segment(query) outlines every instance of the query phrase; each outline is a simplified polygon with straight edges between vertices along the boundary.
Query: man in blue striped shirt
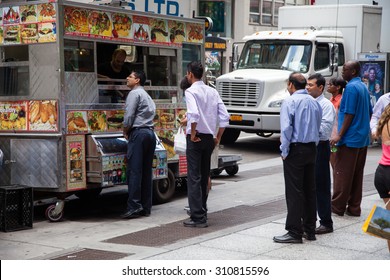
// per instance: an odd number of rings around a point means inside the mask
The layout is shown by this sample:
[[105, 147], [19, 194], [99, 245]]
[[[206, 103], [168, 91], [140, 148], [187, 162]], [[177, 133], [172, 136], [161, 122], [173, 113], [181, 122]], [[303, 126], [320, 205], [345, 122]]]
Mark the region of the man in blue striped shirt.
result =
[[303, 230], [309, 240], [315, 240], [316, 212], [315, 164], [316, 158], [316, 146], [319, 141], [319, 136], [322, 114], [322, 109], [318, 102], [305, 91], [306, 79], [302, 74], [294, 72], [290, 76], [288, 80], [287, 89], [291, 96], [285, 99], [282, 105], [280, 114], [281, 136], [281, 154], [283, 161], [285, 184], [285, 191], [287, 207], [287, 215], [285, 228], [288, 232], [284, 235], [280, 236], [275, 236], [273, 240], [278, 243], [302, 243]]

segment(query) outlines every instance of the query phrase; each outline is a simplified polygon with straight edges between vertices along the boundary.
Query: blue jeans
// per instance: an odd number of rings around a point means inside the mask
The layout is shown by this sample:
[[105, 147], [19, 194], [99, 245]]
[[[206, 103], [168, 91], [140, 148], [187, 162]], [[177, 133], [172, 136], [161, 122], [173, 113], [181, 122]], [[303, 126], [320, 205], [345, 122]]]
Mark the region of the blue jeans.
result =
[[135, 210], [141, 207], [148, 213], [150, 213], [152, 206], [152, 165], [154, 153], [156, 145], [156, 138], [153, 130], [145, 127], [146, 128], [135, 128], [130, 132], [127, 151], [127, 163], [128, 193], [127, 210]]

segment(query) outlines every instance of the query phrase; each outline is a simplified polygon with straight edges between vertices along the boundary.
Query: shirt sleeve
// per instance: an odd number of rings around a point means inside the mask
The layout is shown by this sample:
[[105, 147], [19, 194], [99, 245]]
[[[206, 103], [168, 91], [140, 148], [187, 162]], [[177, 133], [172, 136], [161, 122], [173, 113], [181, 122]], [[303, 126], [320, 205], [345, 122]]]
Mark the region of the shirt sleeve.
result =
[[322, 139], [326, 138], [328, 140], [331, 134], [335, 117], [335, 110], [333, 105], [329, 102], [324, 102], [324, 106], [323, 106], [321, 123], [320, 128], [320, 138]]
[[226, 107], [223, 102], [219, 95], [218, 96], [218, 109], [219, 123], [219, 127], [227, 127], [229, 123], [230, 116], [226, 108]]
[[384, 109], [384, 99], [382, 98], [380, 98], [373, 108], [373, 113], [370, 121], [370, 125], [371, 133], [376, 133], [377, 129], [377, 125], [381, 115]]
[[187, 115], [187, 123], [188, 123], [187, 127], [190, 127], [192, 123], [198, 123], [200, 118], [200, 115], [195, 98], [193, 94], [190, 90], [186, 90], [186, 95]]
[[134, 92], [129, 92], [128, 96], [127, 97], [125, 107], [126, 105], [126, 109], [124, 117], [124, 123], [123, 121], [124, 127], [132, 127], [135, 119], [135, 115], [137, 106], [139, 101], [139, 95]]
[[291, 142], [293, 130], [293, 120], [294, 116], [292, 108], [293, 103], [288, 101], [289, 100], [285, 100], [282, 104], [280, 116], [281, 136], [281, 146], [280, 144], [281, 155], [283, 158], [287, 157], [287, 156], [289, 152], [289, 147]]

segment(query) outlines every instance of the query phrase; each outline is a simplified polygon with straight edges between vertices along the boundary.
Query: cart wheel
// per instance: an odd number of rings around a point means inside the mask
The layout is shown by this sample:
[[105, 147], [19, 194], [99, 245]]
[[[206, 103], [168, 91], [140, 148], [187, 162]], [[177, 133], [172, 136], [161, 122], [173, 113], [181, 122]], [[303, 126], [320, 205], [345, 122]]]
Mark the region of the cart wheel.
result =
[[234, 165], [232, 166], [226, 167], [225, 169], [227, 174], [231, 176], [235, 175], [238, 171], [239, 169], [238, 165]]
[[56, 206], [55, 205], [51, 205], [46, 209], [45, 214], [46, 218], [51, 222], [57, 222], [61, 220], [64, 212], [62, 211], [56, 215], [54, 214], [54, 210]]
[[214, 169], [212, 170], [211, 171], [211, 177], [215, 177], [221, 174], [223, 170], [224, 169]]
[[155, 204], [161, 204], [169, 201], [173, 196], [175, 192], [176, 185], [175, 184], [175, 177], [173, 173], [169, 168], [168, 171], [168, 178], [156, 180], [153, 181], [153, 199]]

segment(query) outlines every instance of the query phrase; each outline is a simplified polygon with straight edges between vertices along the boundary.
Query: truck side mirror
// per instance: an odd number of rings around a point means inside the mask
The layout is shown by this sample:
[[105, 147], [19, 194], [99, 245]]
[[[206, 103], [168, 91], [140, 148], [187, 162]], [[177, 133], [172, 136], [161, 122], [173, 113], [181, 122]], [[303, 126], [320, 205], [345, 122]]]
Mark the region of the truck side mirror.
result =
[[334, 44], [330, 43], [330, 59], [331, 57], [330, 65], [329, 69], [332, 74], [334, 73], [332, 72], [337, 72], [338, 70], [339, 53], [339, 49], [338, 44]]
[[234, 43], [233, 45], [232, 52], [233, 52], [232, 54], [233, 70], [237, 69], [237, 66], [239, 58], [239, 50], [238, 45]]

